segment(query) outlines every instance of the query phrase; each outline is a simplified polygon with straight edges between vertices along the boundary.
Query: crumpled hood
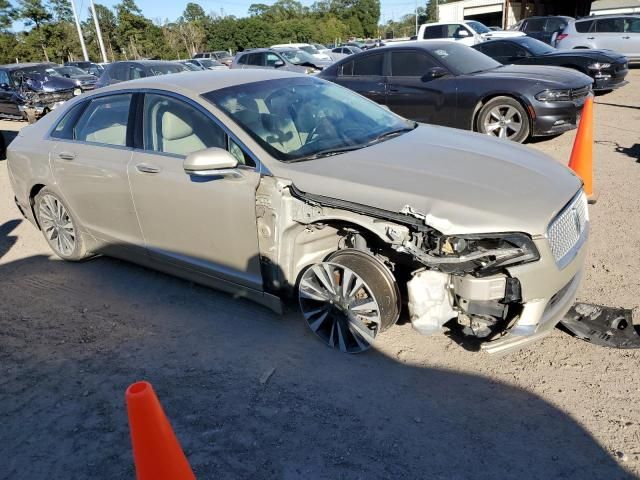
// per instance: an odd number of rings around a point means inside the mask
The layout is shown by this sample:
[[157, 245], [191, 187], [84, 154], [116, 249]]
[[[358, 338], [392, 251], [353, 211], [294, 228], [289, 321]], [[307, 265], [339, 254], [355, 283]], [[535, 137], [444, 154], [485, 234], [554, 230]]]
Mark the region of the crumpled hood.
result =
[[429, 225], [445, 233], [480, 233], [521, 231], [534, 235], [546, 233], [547, 225], [579, 190], [581, 182], [569, 169], [550, 158], [528, 147], [478, 134], [444, 127], [422, 125], [413, 131], [392, 139], [359, 150], [320, 159], [289, 164], [279, 163], [271, 168], [274, 175], [290, 179], [299, 191], [373, 207], [397, 213], [407, 205], [427, 216]]
[[594, 82], [589, 76], [575, 70], [561, 67], [524, 65], [505, 65], [488, 71], [473, 74], [474, 77], [487, 79], [496, 78], [516, 78], [547, 85], [550, 87], [565, 88], [581, 88]]
[[50, 93], [74, 89], [76, 87], [76, 83], [74, 80], [63, 77], [49, 75], [35, 74], [27, 74], [24, 81], [29, 89], [37, 92]]

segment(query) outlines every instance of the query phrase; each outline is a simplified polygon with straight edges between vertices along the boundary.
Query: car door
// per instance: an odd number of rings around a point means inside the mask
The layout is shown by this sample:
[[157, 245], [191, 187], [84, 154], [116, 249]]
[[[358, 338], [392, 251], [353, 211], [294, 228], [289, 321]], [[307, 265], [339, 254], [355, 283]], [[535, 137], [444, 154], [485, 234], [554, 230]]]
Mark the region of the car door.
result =
[[57, 140], [50, 155], [51, 168], [58, 187], [82, 225], [96, 237], [114, 245], [138, 245], [143, 248], [142, 237], [130, 192], [127, 169], [133, 151], [128, 145], [127, 138], [129, 113], [132, 97], [131, 93], [120, 93], [98, 97], [78, 105], [67, 113], [50, 136]]
[[[445, 104], [445, 95], [443, 89], [445, 83], [452, 80], [445, 78], [429, 78], [429, 71], [433, 68], [440, 66], [437, 62], [425, 53], [417, 50], [395, 50], [390, 53], [390, 74], [387, 78], [387, 86], [386, 103], [390, 110], [406, 118], [426, 123], [453, 124], [455, 120], [455, 114], [451, 106]], [[448, 110], [445, 116], [444, 109]]]
[[446, 24], [446, 38], [463, 44], [469, 46], [473, 46], [476, 42], [475, 33], [473, 31], [463, 24], [457, 23]]
[[353, 60], [344, 64], [338, 70], [338, 76], [335, 81], [340, 84], [378, 103], [382, 104], [386, 104], [386, 88], [384, 72], [384, 65], [385, 57], [384, 53], [373, 53], [359, 56]]
[[636, 17], [625, 18], [625, 23], [624, 34], [622, 38], [624, 42], [623, 51], [624, 55], [629, 58], [640, 59], [640, 18]]
[[6, 70], [0, 70], [0, 114], [16, 116], [21, 114], [20, 113], [17, 106], [15, 88]]
[[625, 24], [624, 18], [620, 17], [611, 17], [609, 18], [596, 19], [594, 33], [587, 36], [587, 40], [595, 40], [595, 45], [601, 49], [610, 49], [622, 54], [626, 54], [624, 51], [627, 47], [624, 30]]
[[246, 55], [246, 59], [244, 64], [243, 64], [242, 68], [247, 69], [258, 69], [265, 68], [265, 54], [260, 52], [256, 53], [251, 53]]
[[[255, 194], [260, 175], [250, 157], [225, 132], [212, 118], [210, 114], [185, 99], [163, 94], [146, 93], [143, 100], [142, 117], [136, 128], [142, 129], [142, 148], [135, 150], [129, 169], [129, 176], [132, 194], [148, 250], [152, 257], [186, 269], [193, 270], [230, 282], [261, 290], [262, 284], [257, 239]], [[228, 148], [241, 163], [232, 176], [195, 177], [184, 172], [183, 161], [190, 153], [211, 147]]]

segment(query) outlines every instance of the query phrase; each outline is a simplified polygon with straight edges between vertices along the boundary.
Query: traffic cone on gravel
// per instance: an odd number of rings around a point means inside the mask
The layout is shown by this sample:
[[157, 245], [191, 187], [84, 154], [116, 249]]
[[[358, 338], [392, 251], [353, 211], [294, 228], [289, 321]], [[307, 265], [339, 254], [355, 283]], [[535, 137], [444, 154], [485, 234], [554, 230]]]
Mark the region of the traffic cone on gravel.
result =
[[125, 394], [134, 456], [137, 480], [195, 480], [195, 477], [156, 395], [150, 383], [142, 381], [130, 385]]
[[595, 203], [597, 199], [593, 187], [593, 98], [591, 95], [586, 101], [583, 107], [581, 119], [579, 124], [570, 159], [569, 166], [584, 182], [584, 189], [590, 203]]

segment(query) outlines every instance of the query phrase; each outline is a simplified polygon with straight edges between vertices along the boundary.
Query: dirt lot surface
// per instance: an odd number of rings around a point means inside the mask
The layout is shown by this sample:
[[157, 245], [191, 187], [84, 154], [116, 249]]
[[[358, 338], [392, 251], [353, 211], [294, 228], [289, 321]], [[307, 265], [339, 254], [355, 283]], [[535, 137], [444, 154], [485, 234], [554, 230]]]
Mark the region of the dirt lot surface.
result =
[[[294, 310], [280, 317], [252, 303], [113, 259], [101, 258], [76, 265], [54, 259], [38, 231], [20, 216], [12, 201], [5, 161], [0, 161], [0, 479], [132, 479], [134, 474], [124, 399], [125, 387], [140, 378], [152, 381], [199, 479], [401, 479], [527, 479], [540, 478], [607, 479], [636, 478], [640, 473], [640, 351], [603, 349], [556, 331], [547, 339], [522, 351], [498, 358], [467, 351], [445, 336], [421, 337], [408, 325], [397, 326], [381, 336], [372, 352], [352, 357], [330, 350], [314, 337]], [[596, 98], [595, 173], [600, 199], [591, 209], [592, 231], [586, 278], [578, 299], [606, 305], [637, 309], [640, 296], [640, 69], [631, 71], [629, 87]], [[553, 139], [529, 144], [566, 164], [575, 134], [571, 132]], [[2, 130], [16, 130], [21, 123], [1, 122]]]

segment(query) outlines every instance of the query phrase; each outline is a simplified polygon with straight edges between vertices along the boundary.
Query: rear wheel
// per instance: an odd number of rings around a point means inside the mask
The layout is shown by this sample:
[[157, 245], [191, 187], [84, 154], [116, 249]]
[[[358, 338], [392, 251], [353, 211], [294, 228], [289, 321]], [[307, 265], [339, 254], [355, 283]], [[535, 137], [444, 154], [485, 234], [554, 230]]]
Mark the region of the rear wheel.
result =
[[521, 143], [528, 138], [531, 130], [530, 120], [526, 111], [522, 105], [516, 100], [510, 97], [501, 96], [492, 99], [485, 104], [481, 109], [478, 115], [477, 124], [477, 130], [481, 133], [496, 137], [510, 140]]
[[331, 347], [347, 353], [357, 353], [367, 350], [378, 334], [392, 326], [397, 321], [400, 310], [398, 289], [394, 277], [382, 263], [369, 254], [353, 249], [347, 249], [335, 253], [327, 261], [313, 265], [306, 270], [301, 278], [298, 289], [300, 306], [304, 317], [312, 331]]
[[86, 246], [78, 223], [71, 214], [67, 206], [57, 194], [45, 187], [34, 198], [34, 211], [42, 232], [47, 242], [56, 255], [65, 260], [78, 261], [86, 258], [89, 254], [86, 250]]

